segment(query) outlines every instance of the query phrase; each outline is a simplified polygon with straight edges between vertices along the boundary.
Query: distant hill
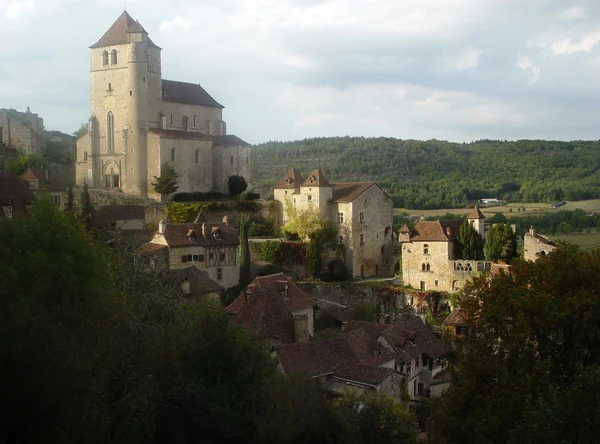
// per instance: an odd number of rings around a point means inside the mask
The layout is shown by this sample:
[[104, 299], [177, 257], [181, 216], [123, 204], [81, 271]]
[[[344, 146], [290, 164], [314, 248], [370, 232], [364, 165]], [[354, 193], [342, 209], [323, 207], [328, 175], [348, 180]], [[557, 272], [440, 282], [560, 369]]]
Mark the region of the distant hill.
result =
[[290, 142], [269, 142], [255, 146], [253, 153], [253, 184], [270, 188], [282, 177], [290, 166], [295, 166], [304, 174], [317, 167], [323, 170], [328, 179], [335, 181], [373, 180], [387, 190], [394, 200], [394, 207], [428, 209], [462, 207], [470, 200], [488, 197], [494, 197], [517, 202], [546, 202], [600, 198], [600, 143], [596, 141], [580, 141], [564, 142], [537, 140], [502, 141], [484, 140], [462, 144], [436, 140], [422, 141], [388, 138], [335, 137], [308, 139]]

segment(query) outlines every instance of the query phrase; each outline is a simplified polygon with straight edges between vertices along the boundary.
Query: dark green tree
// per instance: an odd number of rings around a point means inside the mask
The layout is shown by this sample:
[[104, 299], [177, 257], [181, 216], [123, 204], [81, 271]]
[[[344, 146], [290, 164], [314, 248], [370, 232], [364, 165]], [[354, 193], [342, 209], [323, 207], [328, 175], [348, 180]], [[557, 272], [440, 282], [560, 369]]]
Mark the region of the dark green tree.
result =
[[173, 165], [168, 162], [164, 162], [161, 168], [161, 172], [160, 177], [154, 176], [156, 182], [152, 183], [153, 188], [155, 192], [159, 194], [163, 197], [176, 192], [179, 187], [178, 184], [178, 175]]
[[247, 188], [247, 183], [246, 179], [242, 176], [238, 175], [231, 175], [228, 180], [228, 186], [229, 194], [235, 196], [239, 195], [244, 192]]
[[93, 221], [95, 214], [95, 209], [91, 201], [87, 181], [84, 181], [82, 193], [81, 198], [81, 208], [80, 219], [83, 224], [87, 230], [91, 229]]
[[483, 240], [480, 234], [475, 229], [471, 223], [465, 218], [460, 228], [459, 239], [462, 260], [484, 260], [484, 249]]
[[517, 256], [517, 242], [516, 235], [509, 224], [496, 224], [491, 227], [486, 236], [485, 251], [485, 255], [487, 260], [496, 262], [501, 261], [506, 263], [510, 263], [512, 259]]
[[308, 244], [306, 251], [306, 255], [308, 267], [309, 274], [313, 277], [319, 277], [321, 271], [322, 265], [321, 250], [320, 243], [313, 237]]
[[243, 217], [242, 216], [240, 224], [240, 245], [239, 280], [239, 284], [241, 288], [246, 288], [251, 282], [251, 265], [249, 244], [248, 237], [248, 227]]
[[65, 204], [65, 211], [69, 211], [72, 212], [74, 208], [74, 196], [73, 189], [71, 185], [69, 185], [67, 192], [67, 200]]
[[86, 123], [82, 123], [78, 129], [71, 134], [77, 138], [79, 138], [87, 133], [88, 129], [88, 124]]

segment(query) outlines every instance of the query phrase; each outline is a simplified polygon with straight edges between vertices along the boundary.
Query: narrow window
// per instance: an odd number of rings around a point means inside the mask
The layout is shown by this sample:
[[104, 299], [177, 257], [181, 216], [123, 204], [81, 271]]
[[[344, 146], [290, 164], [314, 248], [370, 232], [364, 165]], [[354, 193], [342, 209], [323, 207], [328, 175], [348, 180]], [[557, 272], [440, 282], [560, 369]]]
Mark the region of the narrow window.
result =
[[102, 58], [102, 65], [104, 66], [108, 65], [109, 59], [109, 55], [107, 50], [106, 49], [103, 53]]
[[423, 262], [422, 267], [422, 271], [426, 271], [426, 266]]
[[224, 251], [221, 251], [219, 255], [219, 259], [220, 263], [224, 263], [226, 259], [226, 255]]
[[109, 81], [108, 85], [108, 89], [107, 89], [110, 93], [112, 90], [112, 85]]
[[195, 152], [195, 163], [198, 164], [199, 162], [199, 152], [198, 148]]
[[247, 154], [246, 159], [246, 165], [250, 164], [249, 163], [249, 157]]
[[230, 156], [230, 164], [233, 165], [234, 163], [234, 156]]
[[170, 125], [173, 125], [173, 113], [171, 113], [170, 116]]
[[423, 247], [423, 254], [429, 254], [428, 244], [424, 244]]
[[187, 131], [188, 129], [188, 118], [187, 116], [183, 116], [183, 127], [184, 131]]
[[361, 246], [365, 245], [364, 244], [364, 236], [365, 236], [364, 234], [360, 234], [360, 241], [359, 241]]
[[193, 126], [195, 129], [197, 124], [196, 121], [196, 115], [193, 115]]
[[84, 153], [84, 162], [87, 162], [88, 160], [88, 154], [86, 150]]
[[312, 201], [312, 195], [307, 195], [307, 201], [310, 202]]
[[427, 263], [426, 268], [427, 271], [430, 271], [430, 265], [431, 264]]
[[182, 263], [186, 263], [187, 261], [187, 255], [182, 255], [181, 257], [181, 261]]
[[117, 53], [116, 49], [113, 49], [111, 52], [111, 65], [117, 65]]
[[434, 284], [436, 285], [434, 286], [439, 286], [439, 284], [438, 280], [435, 280]]
[[420, 289], [421, 291], [425, 291], [426, 288], [425, 281], [420, 281]]
[[208, 134], [211, 135], [213, 134], [213, 123], [212, 121], [208, 121]]
[[172, 147], [171, 150], [170, 154], [170, 158], [171, 162], [175, 162], [175, 147]]
[[217, 268], [217, 280], [222, 280], [223, 275], [222, 268]]
[[337, 215], [337, 219], [338, 223], [343, 223], [344, 221], [344, 214], [342, 212], [338, 212]]
[[160, 130], [161, 129], [166, 129], [166, 117], [163, 113], [159, 113]]
[[364, 212], [360, 212], [359, 215], [359, 219], [360, 223], [364, 223], [365, 221], [365, 216]]
[[108, 152], [114, 152], [114, 116], [113, 114], [110, 110], [107, 117], [107, 144]]

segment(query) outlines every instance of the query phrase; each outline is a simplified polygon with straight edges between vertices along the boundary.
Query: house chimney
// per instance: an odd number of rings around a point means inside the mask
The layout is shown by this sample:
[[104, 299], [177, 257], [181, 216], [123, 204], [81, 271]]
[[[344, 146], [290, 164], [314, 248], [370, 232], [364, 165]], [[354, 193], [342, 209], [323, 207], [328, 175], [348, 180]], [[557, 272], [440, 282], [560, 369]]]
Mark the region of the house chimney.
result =
[[225, 217], [224, 215], [222, 221], [225, 225], [229, 225], [229, 218], [226, 214]]
[[190, 285], [189, 281], [187, 277], [185, 277], [181, 283], [181, 290], [183, 294], [189, 295], [190, 293]]
[[159, 233], [165, 233], [166, 229], [166, 222], [164, 220], [160, 220], [159, 225]]
[[532, 224], [529, 229], [529, 234], [533, 236], [535, 235], [535, 233], [534, 227]]
[[203, 237], [206, 237], [206, 223], [203, 223], [202, 226], [202, 233]]

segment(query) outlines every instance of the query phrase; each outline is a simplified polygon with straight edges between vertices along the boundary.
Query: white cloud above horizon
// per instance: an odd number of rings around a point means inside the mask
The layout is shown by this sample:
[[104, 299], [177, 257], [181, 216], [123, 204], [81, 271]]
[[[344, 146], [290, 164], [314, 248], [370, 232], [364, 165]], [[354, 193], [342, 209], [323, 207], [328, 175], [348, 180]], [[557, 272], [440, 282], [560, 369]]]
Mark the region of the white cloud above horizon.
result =
[[[522, 138], [575, 139], [600, 139], [596, 118], [600, 102], [600, 28], [600, 6], [594, 0], [574, 1], [567, 7], [559, 1], [523, 3], [517, 0], [425, 0], [406, 2], [389, 0], [183, 0], [174, 4], [153, 0], [127, 0], [128, 12], [139, 21], [162, 49], [163, 77], [202, 84], [225, 108], [224, 115], [229, 131], [253, 143], [320, 136], [353, 135], [468, 141], [479, 138], [508, 139]], [[11, 43], [0, 46], [0, 108], [32, 109], [45, 119], [46, 128], [72, 132], [89, 116], [89, 46], [100, 38], [122, 11], [123, 0], [90, 0], [84, 9], [77, 0], [0, 0], [0, 40]]]

